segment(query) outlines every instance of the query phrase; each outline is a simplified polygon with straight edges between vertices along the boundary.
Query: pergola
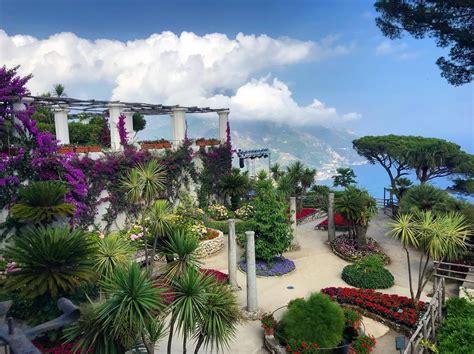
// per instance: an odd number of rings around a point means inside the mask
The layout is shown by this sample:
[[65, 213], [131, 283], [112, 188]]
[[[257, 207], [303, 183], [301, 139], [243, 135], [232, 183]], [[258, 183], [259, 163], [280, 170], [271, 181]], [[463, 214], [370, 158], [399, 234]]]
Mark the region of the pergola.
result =
[[216, 109], [207, 107], [185, 107], [177, 105], [172, 106], [159, 104], [155, 104], [131, 102], [96, 100], [92, 99], [86, 100], [64, 97], [27, 96], [20, 102], [14, 104], [14, 110], [19, 111], [24, 110], [26, 104], [50, 108], [54, 113], [56, 138], [63, 144], [70, 144], [67, 116], [71, 111], [76, 112], [85, 112], [101, 114], [108, 111], [109, 115], [111, 150], [120, 150], [120, 140], [118, 128], [119, 115], [124, 114], [125, 118], [125, 127], [128, 132], [133, 132], [133, 113], [139, 113], [145, 115], [167, 115], [171, 116], [172, 122], [172, 142], [175, 146], [181, 144], [185, 137], [186, 131], [186, 113], [192, 114], [205, 113], [217, 113], [219, 120], [219, 139], [223, 142], [226, 138], [228, 118], [230, 112], [228, 108], [220, 108]]

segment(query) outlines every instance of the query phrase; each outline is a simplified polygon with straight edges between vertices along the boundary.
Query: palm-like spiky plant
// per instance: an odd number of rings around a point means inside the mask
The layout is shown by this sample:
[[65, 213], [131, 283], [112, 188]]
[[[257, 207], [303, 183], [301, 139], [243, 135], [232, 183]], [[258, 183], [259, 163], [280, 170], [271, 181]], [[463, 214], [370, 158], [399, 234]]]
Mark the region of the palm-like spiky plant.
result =
[[117, 268], [121, 268], [126, 267], [130, 262], [134, 251], [129, 243], [117, 234], [112, 234], [98, 240], [97, 245], [97, 253], [95, 257], [95, 262], [94, 267], [96, 272], [101, 279], [109, 278]]
[[65, 87], [61, 84], [55, 84], [53, 87], [53, 92], [55, 96], [59, 98], [67, 96], [65, 91]]
[[149, 231], [150, 235], [152, 239], [151, 259], [154, 260], [158, 245], [163, 246], [166, 240], [172, 231], [173, 223], [173, 215], [170, 204], [165, 200], [156, 200], [147, 212], [146, 216], [147, 224]]
[[96, 245], [93, 239], [83, 231], [78, 229], [72, 231], [67, 227], [39, 226], [22, 230], [21, 234], [15, 237], [13, 245], [8, 245], [4, 253], [5, 258], [15, 261], [21, 270], [10, 274], [7, 278], [5, 286], [7, 290], [19, 289], [24, 296], [33, 297], [48, 294], [54, 298], [60, 295], [67, 294], [71, 292], [84, 282], [90, 282], [95, 278], [94, 265], [94, 259], [96, 252]]
[[65, 202], [65, 196], [69, 189], [65, 184], [57, 181], [40, 181], [31, 183], [21, 189], [18, 194], [18, 201], [10, 210], [11, 217], [21, 222], [48, 223], [59, 217], [64, 217], [74, 215], [75, 207], [73, 204]]
[[218, 284], [214, 284], [208, 287], [203, 316], [198, 321], [195, 336], [196, 341], [195, 354], [198, 353], [202, 345], [206, 348], [211, 347], [211, 351], [215, 347], [218, 351], [228, 346], [230, 341], [236, 336], [236, 326], [239, 321], [240, 315], [240, 311], [235, 294], [227, 287]]
[[[423, 290], [430, 278], [427, 276], [427, 267], [430, 260], [434, 260], [441, 261], [445, 260], [452, 261], [459, 257], [466, 249], [465, 239], [471, 235], [471, 228], [466, 222], [463, 215], [459, 213], [438, 214], [434, 214], [430, 211], [413, 214], [400, 214], [395, 221], [389, 224], [391, 230], [387, 233], [400, 241], [406, 253], [409, 276], [409, 285], [413, 304], [417, 304], [421, 296]], [[410, 258], [410, 247], [416, 248], [421, 251], [419, 263], [419, 272], [416, 296], [415, 294], [412, 282], [412, 272]]]
[[231, 201], [231, 206], [233, 210], [236, 210], [241, 197], [245, 196], [248, 192], [250, 188], [250, 180], [247, 172], [241, 173], [238, 168], [232, 168], [231, 173], [221, 178], [219, 185], [221, 191], [225, 197], [230, 197]]
[[139, 339], [145, 338], [147, 327], [151, 321], [155, 321], [157, 316], [165, 307], [160, 295], [163, 290], [154, 286], [154, 282], [150, 279], [149, 274], [141, 271], [137, 263], [131, 263], [128, 268], [117, 269], [110, 278], [100, 282], [102, 288], [107, 299], [98, 309], [98, 320], [107, 330], [110, 335], [124, 343], [125, 347], [130, 348]]
[[[154, 160], [152, 160], [145, 164], [140, 164], [135, 168], [129, 171], [127, 175], [122, 180], [122, 187], [126, 190], [126, 195], [130, 202], [141, 205], [141, 224], [144, 225], [146, 213], [154, 201], [159, 197], [159, 193], [165, 189], [166, 173], [163, 166], [159, 164]], [[145, 241], [145, 264], [149, 265], [149, 258], [148, 243]], [[150, 263], [153, 263], [153, 258]]]
[[196, 254], [196, 250], [199, 244], [196, 238], [190, 236], [183, 230], [176, 230], [166, 243], [163, 252], [171, 261], [163, 266], [163, 270], [166, 278], [171, 281], [183, 275], [190, 268], [197, 269], [200, 264]]
[[174, 299], [171, 310], [170, 330], [168, 344], [168, 354], [171, 354], [171, 348], [173, 333], [176, 328], [183, 336], [183, 353], [186, 353], [186, 342], [188, 337], [193, 334], [198, 322], [205, 315], [205, 307], [207, 303], [207, 290], [216, 280], [211, 276], [206, 276], [199, 272], [196, 268], [188, 267], [180, 276], [173, 279], [172, 284]]
[[272, 165], [270, 169], [271, 175], [274, 181], [278, 182], [279, 178], [283, 176], [285, 174], [283, 170], [281, 168], [280, 164], [276, 163], [273, 165]]

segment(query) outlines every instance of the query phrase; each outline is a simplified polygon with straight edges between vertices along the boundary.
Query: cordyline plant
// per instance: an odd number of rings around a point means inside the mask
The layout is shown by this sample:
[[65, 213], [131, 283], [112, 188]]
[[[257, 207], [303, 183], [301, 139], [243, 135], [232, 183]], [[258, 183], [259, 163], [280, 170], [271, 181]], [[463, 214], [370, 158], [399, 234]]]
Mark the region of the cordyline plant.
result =
[[[466, 246], [465, 239], [471, 235], [470, 228], [462, 214], [455, 212], [444, 214], [433, 214], [430, 210], [425, 212], [404, 214], [399, 215], [395, 222], [389, 223], [391, 230], [387, 233], [394, 238], [399, 239], [406, 254], [409, 277], [410, 295], [415, 309], [423, 290], [431, 277], [427, 273], [427, 266], [431, 260], [438, 261], [454, 261], [466, 251]], [[410, 253], [412, 248], [420, 250], [420, 256], [418, 268], [418, 277], [416, 291], [413, 285], [413, 278]], [[439, 263], [435, 266], [435, 270], [439, 267]]]

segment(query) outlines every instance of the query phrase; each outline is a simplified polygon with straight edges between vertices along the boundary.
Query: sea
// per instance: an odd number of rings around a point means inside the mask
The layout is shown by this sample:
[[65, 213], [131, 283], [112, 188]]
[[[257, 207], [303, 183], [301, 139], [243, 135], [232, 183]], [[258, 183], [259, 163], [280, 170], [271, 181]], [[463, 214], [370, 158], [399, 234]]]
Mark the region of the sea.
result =
[[[379, 199], [384, 199], [384, 188], [390, 188], [390, 180], [385, 170], [380, 165], [376, 164], [365, 163], [362, 164], [348, 166], [353, 169], [356, 175], [357, 185], [367, 190], [372, 197]], [[438, 188], [445, 189], [453, 184], [452, 180], [448, 177], [444, 177], [435, 179], [429, 182]], [[451, 194], [458, 199], [465, 200], [471, 203], [474, 203], [474, 197], [470, 196], [465, 196], [457, 194]], [[330, 177], [323, 180], [318, 180], [316, 184], [326, 185], [332, 187], [333, 181]], [[404, 177], [411, 179], [414, 184], [418, 184], [415, 173], [412, 173]]]

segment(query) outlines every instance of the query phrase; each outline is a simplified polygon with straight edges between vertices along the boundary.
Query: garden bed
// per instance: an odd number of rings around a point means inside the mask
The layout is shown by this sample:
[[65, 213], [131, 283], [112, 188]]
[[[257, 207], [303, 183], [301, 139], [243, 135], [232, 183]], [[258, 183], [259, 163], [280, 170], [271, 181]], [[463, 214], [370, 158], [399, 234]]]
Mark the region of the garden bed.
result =
[[217, 253], [223, 249], [224, 243], [224, 236], [223, 232], [214, 229], [208, 228], [208, 233], [212, 235], [206, 239], [199, 242], [199, 246], [196, 251], [199, 258], [206, 258]]
[[[266, 262], [262, 260], [256, 260], [256, 272], [257, 276], [264, 277], [281, 276], [289, 273], [295, 270], [295, 266], [294, 262], [286, 258], [281, 256], [282, 257], [275, 257], [271, 263]], [[247, 270], [247, 266], [246, 259], [243, 259], [238, 262], [239, 269], [245, 273]]]
[[[336, 213], [334, 216], [334, 220], [335, 226], [337, 230], [347, 230], [349, 226], [349, 223], [344, 218], [341, 214]], [[329, 222], [328, 223], [328, 218], [325, 219], [315, 226], [315, 229], [323, 229], [327, 230]]]
[[375, 240], [371, 237], [367, 237], [367, 251], [358, 250], [355, 239], [354, 239], [347, 234], [343, 234], [336, 237], [336, 240], [330, 243], [331, 248], [334, 254], [343, 259], [349, 262], [355, 262], [368, 255], [375, 254], [382, 256], [385, 265], [390, 264], [390, 257], [386, 255]]
[[381, 317], [399, 326], [409, 332], [416, 327], [418, 321], [426, 308], [426, 304], [420, 300], [418, 304], [418, 314], [414, 309], [410, 298], [393, 294], [385, 294], [369, 289], [346, 288], [338, 287], [331, 287], [320, 290], [329, 296], [334, 300], [341, 304], [353, 305], [368, 312]]

